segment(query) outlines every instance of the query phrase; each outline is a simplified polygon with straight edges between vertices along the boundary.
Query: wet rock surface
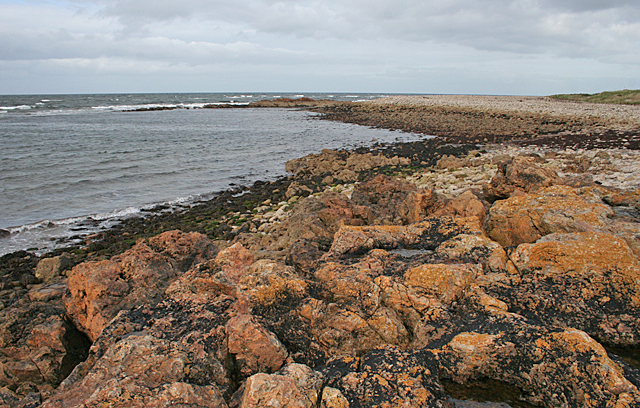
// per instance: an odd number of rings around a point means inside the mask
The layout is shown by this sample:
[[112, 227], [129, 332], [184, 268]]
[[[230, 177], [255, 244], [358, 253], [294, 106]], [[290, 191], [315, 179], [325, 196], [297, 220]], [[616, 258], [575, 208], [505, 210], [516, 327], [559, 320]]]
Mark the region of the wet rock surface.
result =
[[[373, 147], [371, 151], [343, 152], [327, 151], [291, 162], [292, 177], [232, 191], [183, 213], [136, 220], [86, 244], [82, 251], [71, 248], [41, 260], [26, 252], [3, 257], [3, 308], [0, 312], [0, 403], [10, 407], [166, 407], [463, 407], [451, 389], [482, 384], [502, 384], [527, 406], [564, 407], [640, 407], [640, 370], [637, 357], [640, 344], [640, 181], [637, 152], [628, 149], [582, 150], [528, 147], [453, 145], [433, 139], [411, 144]], [[398, 107], [389, 108], [386, 118], [393, 118]], [[585, 125], [576, 119], [571, 126]]]

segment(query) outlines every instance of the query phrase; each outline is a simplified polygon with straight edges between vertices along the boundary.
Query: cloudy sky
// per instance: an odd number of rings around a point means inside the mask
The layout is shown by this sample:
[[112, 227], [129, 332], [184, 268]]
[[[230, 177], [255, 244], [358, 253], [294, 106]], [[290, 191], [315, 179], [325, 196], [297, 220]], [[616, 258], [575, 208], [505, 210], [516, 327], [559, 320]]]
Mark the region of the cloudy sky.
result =
[[29, 93], [195, 92], [340, 92], [509, 94], [537, 95], [640, 88], [640, 2], [636, 0], [181, 0], [90, 0], [68, 1], [28, 0], [0, 0], [0, 94]]

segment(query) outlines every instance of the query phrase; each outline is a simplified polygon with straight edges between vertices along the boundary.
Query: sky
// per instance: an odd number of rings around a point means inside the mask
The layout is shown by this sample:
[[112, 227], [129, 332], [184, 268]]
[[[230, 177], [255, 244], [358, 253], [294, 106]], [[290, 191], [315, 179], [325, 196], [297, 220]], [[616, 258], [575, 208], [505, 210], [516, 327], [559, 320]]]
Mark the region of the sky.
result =
[[338, 92], [521, 95], [542, 95], [640, 88], [640, 0], [193, 0], [84, 0], [80, 1], [0, 0], [0, 94], [197, 92]]

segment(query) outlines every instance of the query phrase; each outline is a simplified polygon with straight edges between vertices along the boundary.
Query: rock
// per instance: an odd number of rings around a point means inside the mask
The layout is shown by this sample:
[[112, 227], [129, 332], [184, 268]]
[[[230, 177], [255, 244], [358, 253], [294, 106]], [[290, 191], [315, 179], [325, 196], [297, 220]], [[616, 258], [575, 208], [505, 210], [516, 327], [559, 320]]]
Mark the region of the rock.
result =
[[481, 223], [484, 222], [487, 212], [485, 206], [470, 190], [466, 191], [447, 203], [444, 207], [438, 211], [433, 212], [433, 216], [446, 215], [450, 215], [456, 217], [478, 217]]
[[133, 334], [119, 341], [107, 350], [103, 356], [95, 361], [91, 370], [75, 386], [67, 386], [62, 392], [44, 403], [42, 407], [99, 406], [105, 404], [114, 407], [158, 407], [175, 406], [226, 407], [227, 405], [219, 389], [214, 384], [202, 385], [184, 383], [192, 363], [191, 350], [187, 347], [146, 335], [137, 335]]
[[449, 259], [472, 263], [480, 263], [483, 267], [486, 273], [491, 272], [504, 272], [507, 267], [507, 254], [501, 245], [482, 235], [464, 234], [460, 234], [440, 244], [436, 249], [436, 253], [445, 256]]
[[[402, 224], [410, 219], [421, 218], [424, 211], [423, 204], [428, 205], [433, 201], [437, 201], [437, 197], [425, 191], [421, 192], [417, 190], [416, 186], [398, 178], [393, 178], [380, 174], [362, 183], [356, 185], [352, 194], [352, 200], [357, 204], [369, 208], [372, 212], [372, 217], [371, 224]], [[422, 197], [417, 195], [418, 192], [424, 195]]]
[[349, 402], [339, 390], [334, 388], [329, 387], [325, 387], [322, 393], [321, 408], [349, 408], [350, 405]]
[[289, 199], [295, 196], [307, 196], [313, 193], [313, 190], [305, 185], [298, 182], [294, 181], [289, 186], [285, 194], [285, 198]]
[[341, 364], [341, 360], [336, 360], [327, 365], [322, 371], [332, 376], [328, 385], [338, 390], [353, 407], [453, 407], [448, 402], [438, 379], [436, 370], [432, 370], [433, 364], [425, 360], [422, 355], [409, 351], [402, 351], [392, 346], [385, 346], [374, 349], [363, 356], [358, 368], [352, 365], [336, 369], [336, 364]]
[[239, 279], [243, 276], [245, 272], [256, 260], [252, 253], [246, 249], [241, 244], [237, 243], [221, 251], [212, 261], [210, 265], [220, 271], [224, 278], [234, 283], [237, 283]]
[[490, 209], [485, 228], [489, 236], [504, 247], [517, 245], [523, 243], [531, 243], [548, 234], [559, 232], [574, 232], [604, 229], [613, 215], [612, 209], [601, 202], [594, 202], [584, 195], [584, 190], [563, 186], [555, 186], [547, 188], [543, 188], [534, 193], [517, 196], [496, 202]]
[[[362, 217], [353, 211], [353, 205], [344, 200], [342, 196], [334, 193], [324, 194], [320, 197], [308, 197], [297, 203], [287, 218], [281, 223], [273, 227], [270, 231], [267, 243], [258, 245], [259, 249], [265, 247], [269, 251], [286, 251], [297, 242], [315, 242], [321, 245], [326, 245], [333, 239], [333, 235], [342, 223], [349, 224], [352, 216], [356, 221], [352, 222], [357, 224], [362, 222]], [[322, 214], [322, 219], [320, 212], [326, 209]], [[345, 208], [340, 207], [345, 204]]]
[[640, 264], [629, 247], [623, 239], [605, 233], [584, 232], [569, 234], [551, 234], [532, 244], [522, 244], [509, 256], [517, 273], [517, 279], [502, 280], [495, 285], [489, 285], [488, 292], [510, 305], [510, 309], [534, 319], [538, 319], [549, 324], [578, 328], [608, 344], [623, 345], [640, 345]]
[[624, 239], [637, 257], [640, 259], [640, 223], [614, 219], [610, 223], [605, 230], [608, 232]]
[[158, 235], [149, 239], [148, 245], [157, 252], [175, 260], [179, 269], [185, 271], [192, 265], [203, 262], [216, 256], [218, 252], [218, 248], [214, 245], [212, 241], [202, 234], [194, 232], [187, 233], [177, 230], [173, 230]]
[[306, 295], [306, 291], [308, 286], [307, 282], [299, 277], [296, 273], [293, 267], [284, 265], [267, 259], [262, 260], [258, 260], [249, 267], [242, 276], [237, 279], [237, 287], [248, 296], [253, 305], [267, 306], [279, 301], [283, 301], [286, 297], [302, 298]]
[[233, 392], [234, 361], [228, 350], [227, 326], [231, 318], [247, 311], [246, 301], [236, 299], [237, 290], [225, 283], [219, 281], [220, 269], [209, 270], [206, 263], [197, 265], [173, 283], [161, 302], [121, 311], [102, 331], [92, 346], [87, 360], [78, 366], [62, 384], [55, 395], [45, 403], [44, 407], [60, 407], [90, 405], [108, 402], [114, 406], [124, 407], [139, 404], [165, 406], [182, 403], [197, 406], [226, 407], [226, 401]]
[[291, 160], [286, 163], [286, 171], [292, 173], [297, 176], [325, 176], [331, 173], [335, 178], [344, 182], [352, 182], [357, 180], [359, 172], [367, 171], [377, 167], [397, 165], [407, 165], [411, 163], [410, 159], [395, 156], [395, 157], [388, 158], [381, 154], [364, 153], [364, 154], [325, 149], [319, 154], [311, 154], [302, 158]]
[[71, 259], [67, 256], [61, 255], [56, 257], [48, 258], [44, 258], [39, 261], [36, 267], [34, 275], [43, 282], [48, 283], [57, 277], [61, 275], [61, 272], [67, 269], [71, 266]]
[[252, 316], [248, 315], [240, 315], [230, 319], [226, 325], [226, 332], [228, 339], [228, 352], [235, 356], [236, 363], [242, 376], [247, 377], [260, 372], [272, 373], [280, 369], [288, 356], [288, 352], [273, 333], [269, 332], [265, 328], [258, 324]]
[[509, 330], [494, 334], [474, 332], [464, 332], [457, 335], [438, 352], [441, 374], [463, 384], [471, 379], [490, 378], [511, 383], [528, 392], [527, 401], [536, 405], [555, 406], [634, 406], [640, 402], [640, 392], [624, 375], [622, 368], [608, 357], [603, 347], [583, 332], [571, 328], [563, 331], [549, 330], [536, 333], [535, 329], [522, 325], [519, 331]]
[[421, 189], [421, 190], [415, 192], [411, 191], [402, 202], [397, 205], [397, 212], [402, 221], [403, 224], [409, 224], [421, 221], [430, 215], [435, 213], [445, 205], [443, 198], [432, 190]]
[[562, 182], [559, 176], [552, 170], [543, 168], [537, 165], [532, 157], [517, 156], [509, 161], [499, 163], [498, 167], [498, 171], [489, 183], [485, 185], [484, 192], [485, 197], [488, 201], [493, 202], [497, 200], [509, 198], [515, 191], [528, 192], [534, 192], [543, 187], [553, 186]]
[[275, 374], [266, 374], [262, 373], [256, 374], [247, 379], [240, 402], [239, 408], [265, 407], [276, 408], [282, 407], [301, 408], [316, 408], [320, 399], [323, 382], [323, 376], [303, 364], [291, 363]]
[[323, 201], [325, 207], [318, 211], [318, 217], [326, 226], [335, 228], [344, 225], [367, 225], [373, 221], [373, 213], [368, 207], [360, 205], [354, 205], [352, 202], [339, 197], [330, 196]]
[[469, 264], [456, 265], [454, 264], [426, 264], [410, 269], [405, 273], [405, 283], [407, 286], [420, 288], [429, 294], [438, 297], [445, 304], [449, 304], [459, 298], [481, 272], [477, 265]]
[[445, 154], [439, 159], [434, 167], [437, 169], [441, 169], [454, 170], [459, 168], [469, 166], [469, 160]]
[[286, 261], [287, 265], [291, 265], [300, 273], [306, 274], [310, 272], [316, 260], [326, 253], [320, 250], [320, 244], [317, 242], [305, 240], [301, 240], [293, 243], [288, 251]]
[[215, 252], [214, 248], [206, 237], [197, 233], [185, 234], [178, 231], [169, 231], [151, 239], [150, 244], [162, 253], [157, 252], [150, 246], [140, 241], [131, 249], [109, 260], [87, 262], [80, 264], [73, 268], [68, 281], [69, 295], [65, 297], [65, 306], [69, 315], [81, 330], [85, 331], [91, 340], [95, 340], [107, 323], [121, 310], [131, 309], [138, 305], [157, 302], [166, 288], [180, 275], [186, 266], [195, 261], [201, 260]]
[[423, 221], [406, 226], [395, 225], [385, 226], [366, 226], [362, 227], [350, 226], [344, 226], [336, 233], [330, 250], [330, 254], [353, 254], [362, 253], [375, 248], [392, 249], [400, 246], [409, 248], [434, 249], [443, 242], [457, 235], [464, 234], [483, 234], [478, 217], [464, 218], [453, 218], [448, 216], [430, 217]]
[[87, 333], [91, 340], [95, 340], [105, 326], [120, 310], [129, 309], [142, 304], [158, 301], [160, 295], [169, 283], [177, 277], [178, 270], [169, 259], [155, 252], [144, 243], [139, 243], [132, 249], [107, 261], [98, 261], [88, 262], [75, 266], [69, 277], [69, 296], [65, 298], [65, 305], [69, 314], [80, 328]]
[[57, 301], [52, 300], [48, 303], [36, 302], [21, 302], [0, 312], [0, 361], [2, 369], [0, 373], [0, 385], [15, 390], [20, 387], [24, 390], [31, 388], [47, 393], [59, 385], [77, 364], [85, 359], [91, 342], [65, 319], [65, 311], [58, 297]]
[[66, 279], [61, 279], [63, 280], [56, 281], [47, 285], [37, 286], [32, 289], [28, 292], [28, 297], [30, 302], [52, 302], [50, 303], [61, 301], [68, 288]]
[[631, 206], [635, 208], [640, 208], [640, 190], [635, 189], [628, 191], [612, 192], [603, 199], [609, 204], [615, 206]]

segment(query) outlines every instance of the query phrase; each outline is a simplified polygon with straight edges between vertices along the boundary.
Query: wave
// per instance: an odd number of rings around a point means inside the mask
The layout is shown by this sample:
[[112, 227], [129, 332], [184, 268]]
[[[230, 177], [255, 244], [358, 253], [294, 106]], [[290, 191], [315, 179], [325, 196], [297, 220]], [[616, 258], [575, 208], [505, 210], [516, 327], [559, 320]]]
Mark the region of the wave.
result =
[[156, 109], [160, 108], [175, 109], [180, 106], [177, 104], [141, 104], [137, 105], [119, 105], [97, 106], [91, 106], [91, 109], [98, 110], [124, 111], [132, 110], [145, 109]]
[[27, 110], [32, 109], [32, 106], [28, 105], [19, 105], [15, 106], [0, 106], [0, 110], [8, 110], [6, 111], [13, 110]]

